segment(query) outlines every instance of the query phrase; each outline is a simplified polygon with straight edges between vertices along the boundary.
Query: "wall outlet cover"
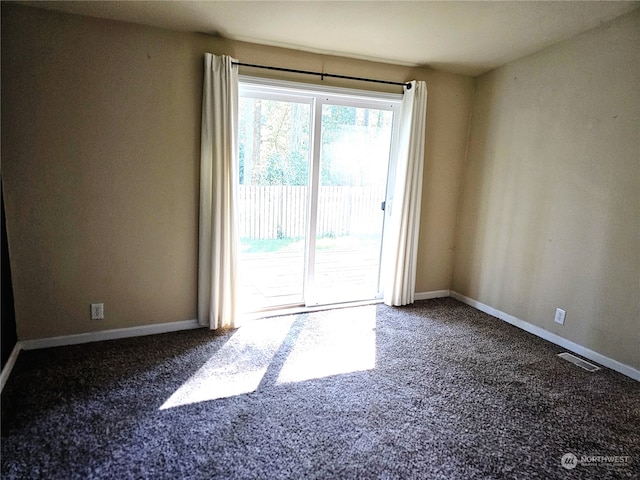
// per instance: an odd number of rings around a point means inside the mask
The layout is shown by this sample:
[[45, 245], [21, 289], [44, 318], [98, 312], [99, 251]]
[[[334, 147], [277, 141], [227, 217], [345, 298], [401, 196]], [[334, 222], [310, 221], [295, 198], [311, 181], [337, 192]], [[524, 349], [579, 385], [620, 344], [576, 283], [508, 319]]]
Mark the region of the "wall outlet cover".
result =
[[91, 304], [91, 319], [94, 320], [99, 320], [104, 319], [104, 304], [102, 303], [94, 303], [96, 304]]

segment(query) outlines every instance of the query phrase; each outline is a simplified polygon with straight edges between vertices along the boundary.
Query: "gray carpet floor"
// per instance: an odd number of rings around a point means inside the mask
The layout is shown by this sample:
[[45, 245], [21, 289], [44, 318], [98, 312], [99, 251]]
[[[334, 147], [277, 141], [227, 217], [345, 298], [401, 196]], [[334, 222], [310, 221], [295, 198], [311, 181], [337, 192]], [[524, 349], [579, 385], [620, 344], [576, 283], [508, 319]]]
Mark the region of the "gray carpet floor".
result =
[[[381, 305], [334, 310], [252, 321], [236, 331], [218, 335], [204, 329], [152, 336], [22, 352], [2, 394], [1, 478], [92, 479], [358, 479], [591, 479], [640, 478], [640, 383], [605, 368], [592, 374], [556, 356], [563, 349], [453, 300], [440, 298], [397, 309]], [[561, 466], [561, 458], [571, 452], [579, 463], [570, 469]], [[596, 456], [626, 457], [607, 462]]]

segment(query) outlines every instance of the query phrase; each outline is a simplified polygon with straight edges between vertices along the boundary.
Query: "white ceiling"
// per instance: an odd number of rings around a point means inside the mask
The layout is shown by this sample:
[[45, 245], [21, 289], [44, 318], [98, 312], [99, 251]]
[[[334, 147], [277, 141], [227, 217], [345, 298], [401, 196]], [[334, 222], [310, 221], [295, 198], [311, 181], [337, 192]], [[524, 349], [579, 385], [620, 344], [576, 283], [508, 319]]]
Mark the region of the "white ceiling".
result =
[[527, 1], [474, 2], [441, 1], [114, 1], [26, 2], [33, 6], [98, 17], [125, 21], [182, 31], [204, 32], [242, 41], [411, 66], [429, 66], [443, 70], [475, 76], [593, 27], [640, 6], [640, 2], [596, 1], [531, 2]]

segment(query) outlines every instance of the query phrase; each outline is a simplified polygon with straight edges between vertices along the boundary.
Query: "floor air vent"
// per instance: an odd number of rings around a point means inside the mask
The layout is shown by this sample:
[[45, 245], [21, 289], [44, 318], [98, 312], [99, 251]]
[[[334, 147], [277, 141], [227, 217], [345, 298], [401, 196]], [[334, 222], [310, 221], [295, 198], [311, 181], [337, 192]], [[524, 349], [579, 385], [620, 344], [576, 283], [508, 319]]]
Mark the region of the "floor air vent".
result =
[[571, 354], [571, 353], [564, 352], [557, 355], [558, 356], [573, 363], [586, 370], [592, 372], [599, 370], [601, 369], [599, 367]]

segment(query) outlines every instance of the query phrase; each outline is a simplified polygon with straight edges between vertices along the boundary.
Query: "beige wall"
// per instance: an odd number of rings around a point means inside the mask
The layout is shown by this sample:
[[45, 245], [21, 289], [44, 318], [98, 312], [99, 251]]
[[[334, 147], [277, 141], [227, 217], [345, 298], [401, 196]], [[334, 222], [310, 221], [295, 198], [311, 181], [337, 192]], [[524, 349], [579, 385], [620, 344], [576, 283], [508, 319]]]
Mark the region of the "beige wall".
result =
[[[457, 235], [453, 290], [515, 316], [637, 369], [640, 364], [640, 10], [617, 20], [478, 78]], [[568, 310], [564, 327], [553, 322], [556, 306]]]
[[[204, 52], [231, 54], [242, 61], [401, 81], [415, 79], [426, 80], [429, 92], [424, 188], [417, 291], [448, 289], [452, 279], [455, 218], [464, 157], [473, 86], [472, 78], [423, 69], [415, 69], [220, 40], [202, 35], [171, 32], [122, 23], [85, 18], [2, 3], [2, 168], [18, 332], [21, 340], [192, 319], [196, 317], [198, 164], [202, 58]], [[105, 321], [89, 321], [89, 303], [105, 302]], [[371, 85], [324, 80], [328, 84], [366, 88]], [[314, 78], [295, 76], [285, 78], [309, 81]]]

